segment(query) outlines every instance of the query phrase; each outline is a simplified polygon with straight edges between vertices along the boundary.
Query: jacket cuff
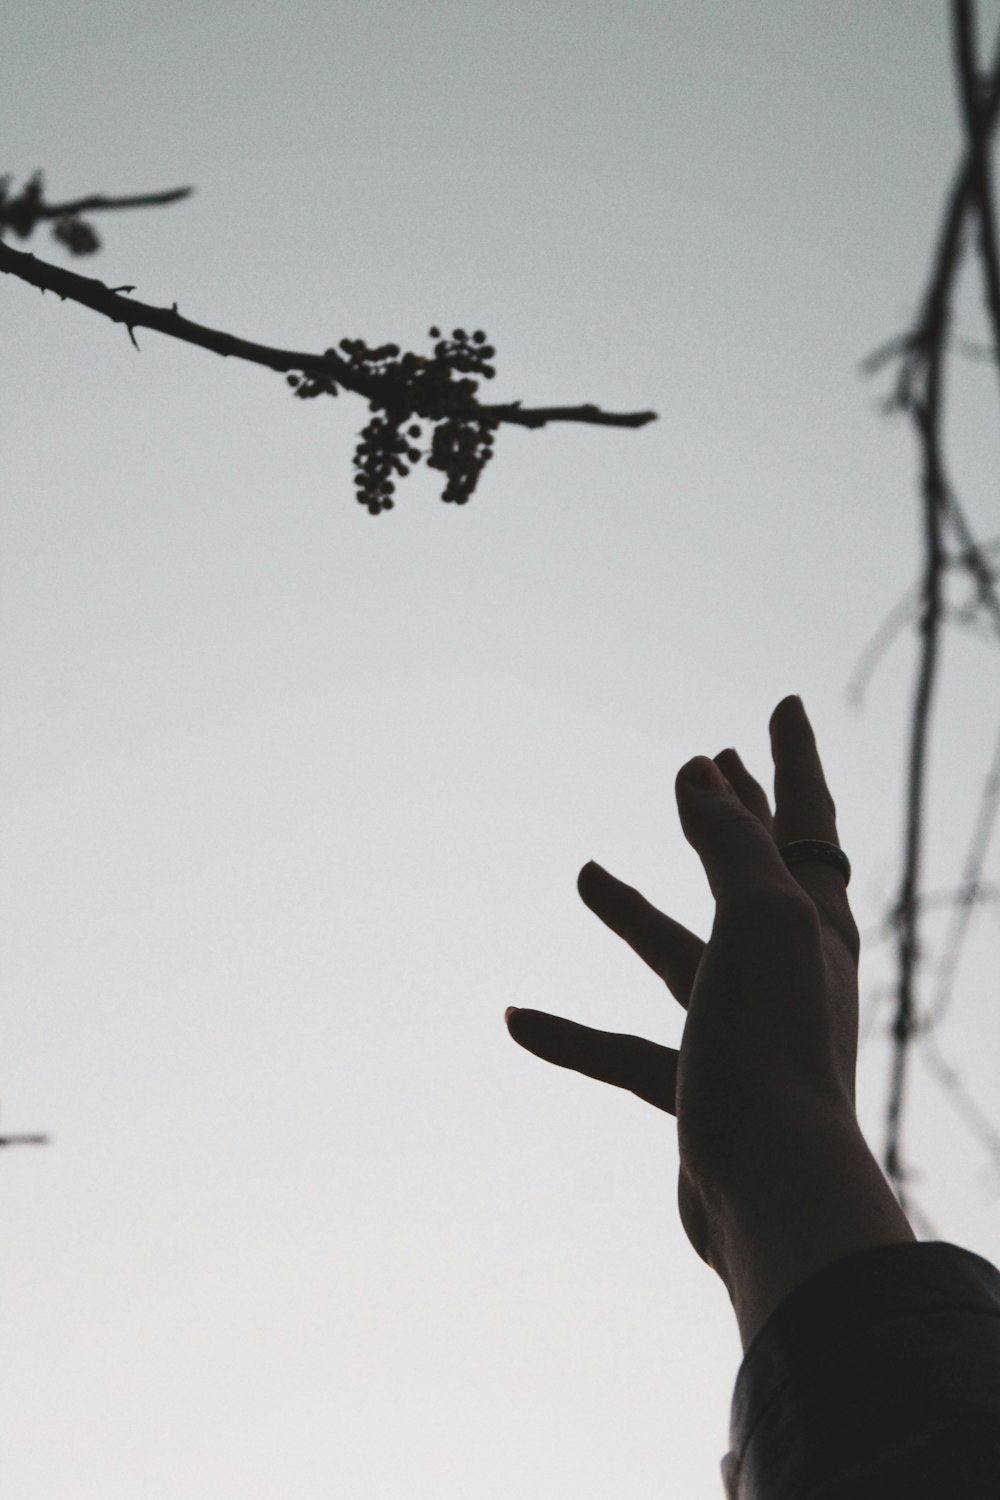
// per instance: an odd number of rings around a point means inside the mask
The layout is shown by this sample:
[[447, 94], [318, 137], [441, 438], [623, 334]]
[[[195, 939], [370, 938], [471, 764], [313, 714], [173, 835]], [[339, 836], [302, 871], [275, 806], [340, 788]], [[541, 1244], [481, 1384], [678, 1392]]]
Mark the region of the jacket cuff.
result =
[[862, 1500], [870, 1494], [930, 1495], [946, 1475], [941, 1493], [1000, 1496], [1000, 1272], [986, 1259], [949, 1243], [908, 1241], [852, 1253], [821, 1269], [785, 1296], [756, 1334], [741, 1363], [732, 1401], [729, 1450], [721, 1465], [728, 1500], [805, 1500], [815, 1492], [827, 1500]]

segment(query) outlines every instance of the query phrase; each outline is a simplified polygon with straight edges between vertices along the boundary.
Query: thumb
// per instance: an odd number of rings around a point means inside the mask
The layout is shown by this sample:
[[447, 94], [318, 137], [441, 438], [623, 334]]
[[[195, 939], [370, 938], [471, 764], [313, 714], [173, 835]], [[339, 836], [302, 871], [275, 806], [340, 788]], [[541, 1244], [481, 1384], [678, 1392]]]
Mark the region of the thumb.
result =
[[752, 891], [759, 895], [762, 888], [787, 886], [790, 877], [771, 834], [757, 816], [746, 807], [714, 761], [704, 756], [696, 756], [682, 767], [676, 776], [675, 791], [683, 833], [701, 859], [715, 900]]

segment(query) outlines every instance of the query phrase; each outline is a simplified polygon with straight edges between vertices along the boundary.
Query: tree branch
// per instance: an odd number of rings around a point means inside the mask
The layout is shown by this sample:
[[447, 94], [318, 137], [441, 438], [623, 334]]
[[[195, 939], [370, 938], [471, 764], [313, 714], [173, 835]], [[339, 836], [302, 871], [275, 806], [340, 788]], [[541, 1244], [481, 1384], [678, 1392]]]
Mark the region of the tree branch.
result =
[[[193, 186], [184, 187], [152, 193], [111, 197], [97, 194], [53, 204], [41, 201], [33, 208], [32, 217], [37, 221], [47, 221], [91, 212], [167, 205], [184, 199], [194, 192]], [[16, 211], [14, 207], [21, 200], [15, 199], [0, 205], [0, 231], [4, 225], [14, 225]]]
[[[470, 498], [485, 464], [492, 458], [493, 435], [501, 423], [535, 429], [557, 421], [636, 429], [656, 419], [656, 412], [611, 413], [591, 404], [526, 408], [519, 402], [487, 404], [476, 399], [477, 383], [470, 375], [494, 378], [494, 350], [481, 330], [470, 336], [459, 328], [446, 340], [435, 327], [429, 333], [438, 340], [431, 358], [400, 350], [394, 343], [371, 349], [360, 339], [341, 339], [342, 354], [331, 348], [320, 353], [276, 348], [193, 322], [179, 314], [176, 304], [167, 309], [128, 298], [133, 286], [115, 288], [8, 246], [0, 237], [0, 270], [42, 290], [79, 303], [125, 327], [134, 345], [136, 328], [147, 328], [227, 357], [237, 358], [285, 373], [298, 398], [337, 395], [342, 387], [366, 398], [375, 415], [361, 433], [354, 457], [357, 498], [374, 514], [392, 508], [396, 476], [409, 474], [409, 464], [424, 458], [429, 467], [444, 470], [448, 480], [442, 499], [462, 504]], [[60, 208], [79, 209], [81, 205], [119, 207], [178, 200], [187, 189], [129, 199], [80, 199]], [[429, 451], [421, 451], [408, 440], [421, 436], [417, 418], [436, 424]], [[54, 206], [37, 211], [36, 217], [54, 216]]]
[[[0, 242], [0, 271], [14, 275], [36, 287], [81, 304], [126, 327], [150, 329], [209, 350], [225, 357], [235, 357], [281, 372], [300, 372], [334, 378], [341, 386], [377, 402], [388, 395], [385, 375], [369, 374], [346, 361], [330, 348], [322, 353], [274, 348], [190, 321], [179, 314], [175, 303], [171, 308], [156, 307], [122, 295], [134, 288], [109, 288], [102, 282], [41, 260], [29, 253], [17, 251]], [[556, 420], [635, 428], [656, 420], [656, 412], [608, 413], [592, 404], [524, 409], [519, 402], [492, 405], [475, 402], [474, 409], [481, 417], [495, 422], [538, 428]]]
[[961, 876], [958, 894], [951, 903], [951, 930], [944, 945], [944, 954], [937, 966], [937, 982], [936, 993], [926, 1015], [920, 1021], [920, 1032], [929, 1032], [940, 1022], [950, 1005], [962, 947], [968, 932], [973, 909], [986, 889], [982, 877], [988, 847], [1000, 802], [1000, 731], [994, 745], [991, 767], [985, 781], [978, 814]]
[[92, 195], [56, 204], [47, 203], [44, 197], [43, 174], [37, 171], [28, 181], [17, 196], [9, 196], [10, 177], [0, 178], [0, 240], [8, 228], [24, 240], [30, 236], [39, 222], [54, 221], [53, 236], [75, 255], [92, 255], [100, 246], [100, 240], [92, 226], [80, 217], [86, 212], [158, 206], [174, 203], [190, 195], [193, 189], [188, 187], [148, 194], [109, 197], [104, 195]]
[[[919, 625], [921, 644], [910, 736], [903, 866], [898, 896], [887, 918], [897, 937], [896, 1009], [892, 1027], [893, 1046], [884, 1164], [902, 1205], [907, 1208], [904, 1183], [908, 1175], [901, 1154], [902, 1114], [909, 1047], [916, 1034], [926, 1041], [947, 1003], [967, 925], [968, 909], [980, 893], [982, 864], [996, 809], [996, 763], [988, 781], [965, 870], [967, 879], [956, 902], [967, 909], [954, 925], [942, 989], [928, 1017], [918, 1024], [915, 1018], [915, 979], [920, 955], [919, 918], [927, 903], [919, 891], [929, 720], [938, 663], [941, 625], [944, 617], [943, 578], [945, 568], [956, 563], [970, 573], [976, 585], [978, 604], [992, 614], [1000, 631], [1000, 603], [983, 549], [976, 543], [947, 476], [942, 446], [944, 363], [966, 216], [974, 210], [979, 220], [979, 246], [993, 336], [993, 356], [1000, 361], [1000, 272], [997, 267], [995, 216], [989, 174], [987, 143], [1000, 111], [1000, 34], [989, 78], [979, 79], [975, 66], [974, 18], [968, 0], [952, 0], [955, 62], [966, 132], [966, 153], [948, 198], [932, 271], [916, 326], [871, 354], [862, 366], [870, 373], [895, 356], [901, 359], [895, 390], [887, 408], [906, 411], [913, 422], [920, 450], [925, 544]], [[936, 1074], [965, 1118], [992, 1149], [993, 1139], [982, 1126], [983, 1117], [960, 1088], [952, 1071], [938, 1065]], [[957, 532], [962, 551], [955, 560], [946, 557], [941, 536], [945, 523]]]
[[979, 229], [978, 241], [987, 307], [993, 334], [993, 348], [1000, 355], [1000, 261], [998, 257], [996, 218], [989, 159], [989, 134], [983, 102], [983, 85], [976, 66], [974, 11], [968, 0], [953, 0], [953, 24], [957, 74], [967, 141], [974, 200]]
[[921, 649], [910, 736], [903, 877], [893, 915], [897, 934], [898, 987], [892, 1033], [894, 1046], [887, 1113], [885, 1168], [903, 1208], [907, 1208], [900, 1143], [908, 1052], [914, 1026], [916, 968], [919, 954], [919, 886], [922, 849], [928, 727], [939, 656], [943, 572], [942, 521], [948, 501], [940, 437], [942, 407], [941, 370], [944, 338], [947, 330], [947, 310], [942, 310], [939, 338], [929, 355], [925, 395], [913, 410], [922, 450], [925, 558], [920, 620]]
[[[922, 358], [938, 336], [940, 322], [951, 295], [951, 288], [962, 261], [962, 236], [966, 213], [972, 205], [975, 191], [976, 165], [974, 153], [968, 150], [957, 173], [949, 194], [933, 259], [930, 278], [922, 301], [920, 313], [911, 331], [895, 337], [868, 355], [860, 365], [864, 374], [873, 374], [889, 360], [899, 355], [906, 355], [901, 365], [895, 395], [890, 401], [890, 407], [904, 410], [908, 407], [910, 383]], [[991, 134], [1000, 114], [1000, 35], [990, 72], [988, 93], [984, 107], [983, 126]]]

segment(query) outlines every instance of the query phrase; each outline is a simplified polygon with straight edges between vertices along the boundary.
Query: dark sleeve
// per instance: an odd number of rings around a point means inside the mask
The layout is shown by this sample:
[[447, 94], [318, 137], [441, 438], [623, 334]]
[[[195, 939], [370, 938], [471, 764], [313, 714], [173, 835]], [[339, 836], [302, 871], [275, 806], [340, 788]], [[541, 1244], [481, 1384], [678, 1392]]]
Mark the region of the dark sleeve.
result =
[[1000, 1495], [1000, 1271], [973, 1252], [942, 1242], [906, 1242], [853, 1253], [821, 1269], [780, 1301], [752, 1341], [740, 1367], [732, 1403], [729, 1451], [721, 1463], [728, 1500], [952, 1500], [997, 1500]]

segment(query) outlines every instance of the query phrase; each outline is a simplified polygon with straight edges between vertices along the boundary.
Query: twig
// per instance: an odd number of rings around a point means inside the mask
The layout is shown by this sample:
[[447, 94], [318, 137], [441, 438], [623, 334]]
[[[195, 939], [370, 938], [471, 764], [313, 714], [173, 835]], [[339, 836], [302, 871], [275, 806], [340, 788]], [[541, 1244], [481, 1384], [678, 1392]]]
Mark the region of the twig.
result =
[[994, 1169], [1000, 1172], [1000, 1133], [965, 1089], [957, 1072], [946, 1062], [934, 1037], [929, 1034], [923, 1041], [921, 1048], [921, 1059], [948, 1094], [953, 1107], [963, 1119], [971, 1133], [978, 1139], [991, 1157]]
[[[919, 1032], [925, 1041], [949, 994], [971, 907], [980, 894], [982, 863], [996, 808], [995, 771], [990, 777], [966, 865], [966, 876], [958, 902], [965, 908], [954, 925], [945, 972], [946, 983], [926, 1025], [915, 1021], [915, 977], [920, 957], [919, 918], [928, 901], [919, 892], [929, 720], [939, 656], [939, 634], [946, 609], [943, 599], [944, 569], [956, 564], [969, 572], [976, 584], [978, 604], [992, 614], [1000, 631], [1000, 604], [983, 548], [976, 543], [946, 474], [942, 439], [944, 359], [948, 339], [953, 291], [961, 258], [964, 219], [974, 208], [979, 222], [978, 242], [995, 349], [1000, 349], [1000, 274], [987, 145], [1000, 108], [1000, 35], [989, 79], [976, 76], [974, 24], [968, 0], [952, 0], [955, 59], [967, 139], [966, 155], [948, 199], [930, 281], [915, 329], [893, 339], [869, 356], [862, 367], [871, 372], [897, 356], [901, 366], [889, 408], [906, 411], [913, 422], [920, 447], [925, 547], [919, 622], [921, 646], [910, 738], [903, 867], [899, 894], [888, 916], [888, 926], [897, 934], [897, 980], [885, 1153], [885, 1168], [905, 1209], [905, 1169], [900, 1150], [908, 1048]], [[962, 550], [957, 560], [946, 557], [941, 534], [946, 523], [956, 530]], [[962, 1100], [967, 1122], [975, 1117], [966, 1097]]]
[[[479, 329], [471, 336], [457, 328], [449, 342], [434, 328], [430, 329], [437, 342], [433, 357], [404, 353], [394, 343], [370, 350], [362, 339], [339, 341], [347, 359], [331, 348], [322, 353], [274, 348], [193, 322], [178, 313], [176, 302], [168, 309], [140, 302], [101, 282], [11, 248], [0, 240], [0, 271], [85, 306], [126, 327], [134, 345], [136, 328], [144, 327], [215, 352], [284, 372], [300, 398], [338, 394], [341, 387], [366, 397], [375, 416], [361, 432], [354, 457], [357, 498], [373, 514], [392, 508], [396, 474], [408, 475], [409, 465], [424, 457], [430, 467], [443, 470], [449, 479], [442, 498], [462, 504], [470, 498], [485, 464], [492, 456], [493, 433], [501, 423], [535, 429], [556, 421], [638, 429], [657, 418], [655, 412], [609, 413], [592, 404], [524, 408], [520, 402], [487, 405], [476, 400], [477, 383], [470, 373], [492, 379], [494, 350]], [[423, 453], [408, 440], [421, 434], [417, 417], [436, 424], [430, 450]]]
[[[133, 195], [111, 196], [94, 194], [58, 203], [48, 203], [40, 200], [31, 215], [35, 221], [47, 221], [79, 216], [84, 213], [168, 205], [185, 199], [194, 192], [194, 187], [187, 186], [153, 193]], [[19, 202], [19, 198], [0, 205], [0, 226], [12, 224], [11, 204]]]
[[[334, 378], [343, 387], [376, 402], [387, 393], [383, 377], [355, 367], [330, 348], [323, 353], [275, 348], [193, 322], [179, 314], [175, 303], [171, 308], [158, 307], [125, 297], [94, 278], [86, 277], [0, 243], [0, 270], [43, 290], [76, 302], [130, 328], [145, 327], [227, 357], [234, 357], [281, 372], [300, 372]], [[637, 428], [656, 420], [656, 412], [608, 413], [592, 404], [524, 409], [519, 402], [491, 405], [476, 402], [473, 410], [485, 420], [535, 428], [559, 421]]]
[[[896, 336], [865, 357], [860, 366], [863, 373], [872, 375], [887, 362], [901, 354], [906, 356], [901, 365], [895, 397], [890, 399], [890, 407], [907, 408], [907, 392], [914, 368], [931, 344], [937, 339], [944, 344], [939, 328], [944, 309], [950, 301], [952, 286], [962, 260], [962, 238], [965, 216], [973, 201], [976, 165], [973, 152], [967, 151], [950, 191], [932, 264], [933, 269], [918, 316], [912, 330]], [[1000, 36], [998, 36], [996, 53], [990, 70], [989, 89], [984, 112], [984, 128], [991, 133], [1000, 113]]]
[[[557, 421], [636, 429], [656, 419], [656, 412], [610, 413], [592, 404], [525, 408], [520, 401], [490, 405], [477, 400], [477, 375], [492, 379], [494, 351], [481, 330], [470, 336], [458, 328], [449, 341], [434, 327], [429, 332], [438, 340], [432, 357], [403, 352], [394, 343], [371, 349], [360, 339], [340, 339], [346, 358], [332, 348], [320, 353], [274, 348], [193, 322], [179, 314], [176, 302], [168, 309], [130, 299], [134, 286], [114, 287], [8, 247], [1, 238], [6, 227], [26, 238], [40, 219], [56, 219], [55, 235], [75, 254], [88, 254], [99, 246], [95, 233], [78, 215], [93, 209], [136, 207], [175, 202], [189, 194], [190, 188], [116, 198], [95, 195], [46, 205], [38, 172], [16, 198], [7, 198], [7, 178], [0, 183], [0, 271], [87, 307], [124, 326], [136, 350], [135, 329], [144, 327], [215, 352], [284, 372], [297, 397], [336, 396], [342, 387], [366, 398], [374, 415], [360, 434], [354, 457], [356, 497], [373, 515], [393, 507], [396, 475], [405, 476], [421, 458], [448, 476], [442, 499], [462, 504], [469, 499], [492, 452], [494, 433], [501, 423], [535, 429]], [[422, 432], [416, 419], [428, 420], [434, 427], [428, 451], [412, 446]]]
[[862, 705], [866, 689], [879, 661], [903, 629], [916, 616], [919, 591], [918, 585], [912, 585], [890, 611], [862, 651], [858, 663], [845, 691], [846, 700], [851, 707], [858, 707]]
[[0, 178], [0, 240], [8, 229], [23, 239], [30, 238], [39, 222], [53, 222], [52, 236], [75, 255], [91, 255], [100, 248], [100, 239], [90, 223], [80, 216], [84, 213], [159, 206], [177, 202], [189, 196], [194, 189], [187, 187], [154, 193], [112, 197], [96, 194], [52, 204], [45, 201], [43, 175], [40, 171], [31, 176], [18, 195], [9, 196], [10, 177]]
[[928, 1031], [939, 1023], [950, 1005], [961, 952], [970, 925], [972, 910], [980, 898], [983, 868], [1000, 800], [1000, 732], [997, 734], [990, 771], [986, 779], [970, 847], [965, 860], [959, 892], [953, 902], [951, 930], [945, 944], [944, 955], [938, 965], [936, 993], [927, 1013], [920, 1023], [920, 1031]]
[[1000, 349], [1000, 270], [995, 209], [991, 178], [989, 150], [989, 130], [982, 83], [976, 65], [975, 14], [971, 0], [953, 0], [953, 25], [956, 68], [969, 153], [973, 196], [978, 224], [978, 243], [987, 309], [992, 328], [994, 347]]
[[[941, 342], [935, 342], [927, 356], [925, 395], [914, 401], [912, 410], [922, 449], [925, 559], [920, 618], [921, 651], [910, 736], [903, 877], [893, 916], [897, 933], [898, 991], [892, 1034], [894, 1044], [887, 1115], [885, 1169], [903, 1208], [907, 1207], [900, 1142], [909, 1043], [913, 1032], [915, 978], [919, 946], [917, 901], [922, 850], [928, 726], [939, 657], [943, 567], [942, 520], [948, 499], [941, 448]], [[939, 324], [942, 342], [947, 325], [947, 308], [943, 308]]]

